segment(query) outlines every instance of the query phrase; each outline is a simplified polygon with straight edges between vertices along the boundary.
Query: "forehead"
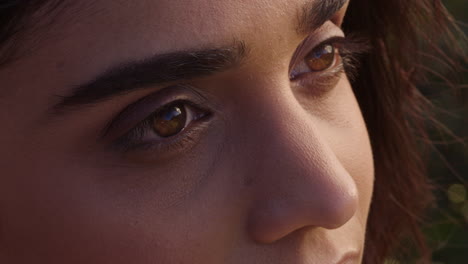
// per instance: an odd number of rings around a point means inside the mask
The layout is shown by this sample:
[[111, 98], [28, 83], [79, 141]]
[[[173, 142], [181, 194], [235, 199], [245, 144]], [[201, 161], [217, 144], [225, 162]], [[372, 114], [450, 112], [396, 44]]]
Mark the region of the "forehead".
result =
[[[136, 0], [130, 1], [100, 0], [98, 1], [78, 1], [70, 5], [64, 5], [59, 16], [55, 28], [64, 37], [76, 33], [92, 35], [95, 40], [98, 35], [112, 37], [113, 41], [123, 43], [128, 42], [130, 38], [136, 38], [142, 41], [157, 41], [160, 48], [181, 49], [187, 46], [200, 45], [200, 46], [230, 42], [234, 39], [251, 39], [257, 33], [275, 33], [288, 31], [295, 28], [298, 16], [305, 4], [316, 0], [176, 0]], [[177, 38], [177, 43], [173, 42]]]
[[[114, 65], [118, 65], [130, 61], [143, 60], [157, 54], [230, 46], [235, 42], [243, 42], [251, 52], [253, 65], [259, 65], [266, 60], [271, 64], [271, 58], [280, 57], [279, 52], [293, 52], [280, 47], [287, 47], [295, 49], [296, 45], [304, 37], [297, 34], [298, 23], [305, 9], [317, 3], [344, 3], [344, 0], [166, 0], [134, 0], [130, 1], [118, 0], [79, 0], [71, 2], [64, 1], [62, 6], [49, 13], [46, 8], [37, 16], [49, 21], [43, 23], [46, 27], [40, 27], [32, 33], [39, 36], [40, 41], [33, 40], [34, 56], [23, 56], [19, 62], [25, 67], [36, 68], [36, 65], [42, 65], [44, 69], [49, 69], [48, 76], [55, 75], [55, 87], [70, 87], [87, 80]], [[38, 80], [44, 82], [43, 75], [37, 68], [34, 72]]]
[[[81, 69], [68, 69], [73, 72], [83, 72], [82, 65], [88, 65], [90, 73], [124, 61], [142, 59], [155, 54], [183, 50], [193, 50], [207, 48], [229, 46], [235, 41], [242, 41], [252, 49], [262, 45], [262, 51], [268, 49], [268, 45], [278, 44], [297, 37], [295, 30], [297, 26], [299, 16], [305, 5], [319, 0], [147, 0], [79, 0], [75, 1], [64, 1], [60, 7], [48, 12], [46, 8], [34, 17], [44, 20], [43, 27], [38, 27], [26, 38], [34, 41], [24, 41], [25, 50], [35, 49], [34, 64], [41, 63], [42, 65], [55, 64], [62, 68], [67, 66]], [[28, 62], [27, 56], [21, 56]]]

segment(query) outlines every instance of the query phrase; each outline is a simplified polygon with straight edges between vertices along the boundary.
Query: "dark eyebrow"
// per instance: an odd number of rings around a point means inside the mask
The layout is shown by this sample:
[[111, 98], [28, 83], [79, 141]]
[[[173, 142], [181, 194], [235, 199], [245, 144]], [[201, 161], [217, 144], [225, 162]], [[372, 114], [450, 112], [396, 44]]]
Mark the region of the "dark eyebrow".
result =
[[327, 21], [343, 7], [349, 0], [315, 0], [305, 5], [301, 11], [298, 17], [298, 26], [296, 30], [299, 34], [309, 34], [325, 23]]
[[[63, 96], [55, 95], [61, 98], [51, 109], [51, 113], [60, 113], [69, 108], [75, 109], [79, 106], [90, 105], [107, 100], [120, 95], [152, 86], [167, 84], [173, 82], [184, 81], [206, 76], [225, 71], [238, 65], [246, 55], [246, 47], [244, 43], [239, 41], [230, 47], [188, 51], [180, 51], [157, 55], [144, 60], [125, 63], [110, 69], [86, 83], [74, 86], [70, 95]], [[328, 20], [345, 5], [348, 0], [315, 0], [305, 5], [300, 12], [297, 30], [298, 34], [308, 34], [316, 29]]]
[[161, 85], [173, 82], [188, 80], [205, 76], [224, 71], [238, 65], [245, 56], [246, 48], [244, 42], [236, 42], [233, 46], [225, 48], [220, 48], [190, 51], [184, 51], [162, 54], [140, 61], [126, 63], [113, 68], [96, 77], [92, 81], [73, 87], [72, 95], [60, 96], [60, 101], [51, 108], [53, 113], [60, 113], [67, 109], [77, 107], [81, 105], [88, 105], [107, 100], [113, 97], [151, 86]]

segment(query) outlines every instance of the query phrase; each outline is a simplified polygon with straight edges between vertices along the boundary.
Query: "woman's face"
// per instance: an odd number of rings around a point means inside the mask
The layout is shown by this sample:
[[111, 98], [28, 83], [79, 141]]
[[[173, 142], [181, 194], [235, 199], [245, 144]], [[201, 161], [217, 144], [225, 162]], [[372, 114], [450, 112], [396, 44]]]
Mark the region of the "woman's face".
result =
[[1, 90], [0, 103], [0, 164], [0, 263], [7, 263], [276, 263], [359, 263], [362, 257], [366, 224], [373, 185], [373, 162], [367, 131], [348, 79], [342, 69], [343, 58], [338, 53], [344, 49], [340, 26], [346, 10], [347, 1], [301, 0], [188, 0], [128, 1], [103, 0], [99, 1], [70, 1], [49, 12], [38, 12], [28, 26], [31, 30], [21, 38], [17, 59], [0, 71]]

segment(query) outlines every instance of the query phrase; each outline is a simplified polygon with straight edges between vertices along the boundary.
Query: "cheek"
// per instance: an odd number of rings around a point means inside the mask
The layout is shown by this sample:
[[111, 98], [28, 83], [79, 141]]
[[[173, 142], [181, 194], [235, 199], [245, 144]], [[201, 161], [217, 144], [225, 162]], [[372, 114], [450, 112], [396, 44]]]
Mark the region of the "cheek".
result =
[[[177, 259], [183, 260], [201, 258], [195, 263], [201, 263], [222, 253], [222, 248], [229, 248], [219, 235], [229, 229], [224, 227], [230, 225], [232, 210], [225, 208], [224, 193], [219, 187], [221, 183], [213, 180], [213, 168], [220, 146], [219, 142], [224, 140], [218, 129], [211, 129], [218, 134], [205, 136], [211, 142], [200, 142], [200, 147], [195, 147], [192, 153], [208, 153], [202, 159], [187, 155], [176, 163], [171, 163], [168, 170], [159, 167], [145, 169], [108, 164], [91, 164], [89, 160], [101, 160], [107, 157], [96, 154], [91, 158], [77, 158], [59, 147], [49, 148], [42, 146], [35, 148], [24, 146], [17, 149], [29, 150], [27, 153], [18, 150], [8, 156], [9, 167], [4, 167], [4, 171], [8, 178], [2, 176], [2, 223], [6, 231], [1, 236], [8, 248], [6, 252], [14, 256], [15, 261], [19, 257], [24, 258], [22, 263], [34, 263], [34, 257], [49, 263], [149, 263], [177, 263]], [[20, 159], [27, 166], [17, 166]], [[55, 142], [59, 146], [66, 146], [65, 142]], [[219, 247], [216, 254], [211, 252], [214, 247]]]

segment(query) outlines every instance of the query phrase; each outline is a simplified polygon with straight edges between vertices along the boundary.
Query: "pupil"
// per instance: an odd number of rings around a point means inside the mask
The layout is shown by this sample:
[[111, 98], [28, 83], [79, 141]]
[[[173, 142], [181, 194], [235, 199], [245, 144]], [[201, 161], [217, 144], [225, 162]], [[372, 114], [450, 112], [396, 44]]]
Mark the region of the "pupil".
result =
[[175, 104], [177, 105], [172, 105], [165, 108], [155, 115], [153, 124], [153, 128], [155, 133], [162, 137], [168, 137], [173, 136], [177, 134], [184, 129], [186, 121], [187, 115], [183, 104]]

